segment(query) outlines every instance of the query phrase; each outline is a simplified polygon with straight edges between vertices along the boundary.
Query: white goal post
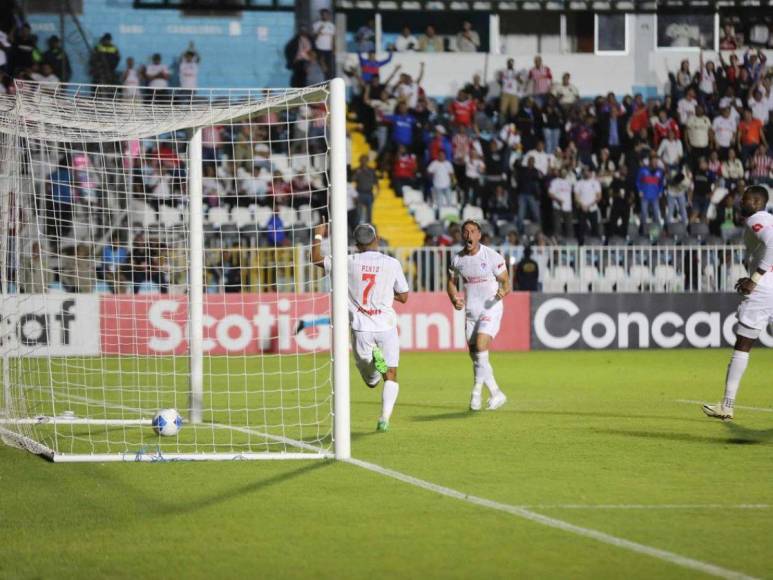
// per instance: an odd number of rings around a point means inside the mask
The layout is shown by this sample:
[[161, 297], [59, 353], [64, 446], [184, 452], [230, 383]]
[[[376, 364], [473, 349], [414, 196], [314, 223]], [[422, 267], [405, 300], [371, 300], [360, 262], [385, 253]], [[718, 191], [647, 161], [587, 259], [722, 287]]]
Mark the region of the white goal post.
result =
[[[341, 78], [328, 83], [300, 89], [141, 89], [16, 81], [15, 94], [0, 95], [0, 349], [3, 387], [0, 391], [0, 439], [58, 462], [350, 458], [349, 364], [346, 257], [348, 249], [345, 88]], [[315, 226], [329, 221], [332, 271], [323, 274], [309, 261]], [[159, 437], [150, 425], [157, 411], [176, 408], [184, 419], [177, 436]]]

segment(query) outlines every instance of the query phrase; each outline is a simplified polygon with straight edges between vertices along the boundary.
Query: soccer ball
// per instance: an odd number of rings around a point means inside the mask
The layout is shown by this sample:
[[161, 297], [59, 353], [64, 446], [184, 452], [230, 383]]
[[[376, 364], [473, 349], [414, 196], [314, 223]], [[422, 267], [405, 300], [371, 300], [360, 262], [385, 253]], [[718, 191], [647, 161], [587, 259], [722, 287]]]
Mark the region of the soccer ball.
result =
[[152, 421], [152, 426], [155, 433], [161, 436], [174, 436], [178, 433], [182, 426], [183, 421], [182, 418], [176, 409], [162, 409], [156, 413]]

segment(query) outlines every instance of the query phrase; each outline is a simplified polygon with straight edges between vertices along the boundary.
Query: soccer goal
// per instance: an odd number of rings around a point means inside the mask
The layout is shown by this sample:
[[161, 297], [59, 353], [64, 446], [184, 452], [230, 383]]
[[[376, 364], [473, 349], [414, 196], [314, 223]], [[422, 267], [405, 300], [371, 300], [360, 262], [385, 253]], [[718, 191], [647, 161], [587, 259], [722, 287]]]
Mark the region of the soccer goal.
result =
[[[300, 89], [208, 90], [150, 89], [126, 94], [118, 87], [17, 82], [14, 94], [0, 96], [0, 347], [2, 367], [0, 434], [4, 442], [59, 461], [136, 461], [315, 458], [350, 457], [348, 342], [346, 291], [347, 224], [344, 81], [336, 79], [327, 84]], [[320, 275], [309, 261], [315, 227], [329, 221], [332, 270]], [[175, 436], [158, 436], [151, 423], [160, 409], [176, 409], [184, 420]]]

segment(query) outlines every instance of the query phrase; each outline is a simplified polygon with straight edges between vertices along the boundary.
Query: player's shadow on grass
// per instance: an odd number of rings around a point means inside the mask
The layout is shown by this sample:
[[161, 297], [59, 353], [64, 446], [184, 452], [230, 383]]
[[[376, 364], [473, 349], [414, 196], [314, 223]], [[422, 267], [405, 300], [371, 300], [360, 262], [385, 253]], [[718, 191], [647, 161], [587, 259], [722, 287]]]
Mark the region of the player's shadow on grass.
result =
[[463, 410], [461, 411], [427, 415], [418, 415], [411, 418], [412, 421], [417, 422], [427, 422], [462, 419], [472, 417], [481, 413], [480, 411]]
[[[642, 431], [631, 431], [616, 429], [597, 430], [594, 432], [609, 435], [616, 435], [643, 439], [664, 440], [693, 443], [699, 443], [703, 444], [708, 443], [725, 445], [729, 444], [738, 445], [752, 445], [764, 443], [773, 440], [773, 434], [766, 431], [758, 432], [744, 429], [744, 433], [734, 433], [734, 437], [726, 438], [685, 433]], [[763, 438], [753, 435], [755, 434], [768, 434]]]
[[594, 418], [609, 419], [633, 419], [686, 422], [705, 422], [705, 417], [691, 417], [679, 416], [657, 415], [624, 414], [600, 412], [566, 411], [534, 410], [530, 410], [518, 409], [516, 412], [523, 415], [541, 415]]
[[250, 482], [241, 486], [215, 494], [211, 496], [198, 499], [186, 504], [176, 505], [167, 502], [160, 511], [166, 514], [185, 514], [194, 512], [258, 492], [264, 489], [276, 486], [291, 480], [308, 475], [308, 474], [332, 465], [334, 462], [326, 460], [314, 460], [313, 462], [288, 472], [278, 474], [274, 476]]
[[752, 442], [764, 443], [769, 442], [773, 442], [773, 429], [755, 430], [746, 428], [731, 421], [727, 422], [723, 422], [722, 424], [734, 438]]

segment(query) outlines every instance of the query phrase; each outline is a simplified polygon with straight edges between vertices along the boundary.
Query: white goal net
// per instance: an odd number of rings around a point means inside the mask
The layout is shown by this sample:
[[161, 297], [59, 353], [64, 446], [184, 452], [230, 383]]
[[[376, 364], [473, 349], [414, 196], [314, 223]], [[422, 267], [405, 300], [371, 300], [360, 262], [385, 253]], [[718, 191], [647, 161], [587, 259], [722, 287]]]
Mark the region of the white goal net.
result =
[[[0, 434], [4, 441], [59, 461], [347, 457], [349, 452], [346, 297], [338, 298], [345, 271], [346, 240], [344, 103], [341, 80], [303, 89], [185, 91], [165, 89], [126, 95], [119, 88], [17, 82], [15, 93], [0, 99], [0, 353], [2, 360]], [[315, 224], [330, 220], [333, 257], [332, 275], [314, 271], [309, 252]], [[158, 436], [150, 423], [160, 409], [176, 409], [183, 418], [182, 428], [173, 436]]]

